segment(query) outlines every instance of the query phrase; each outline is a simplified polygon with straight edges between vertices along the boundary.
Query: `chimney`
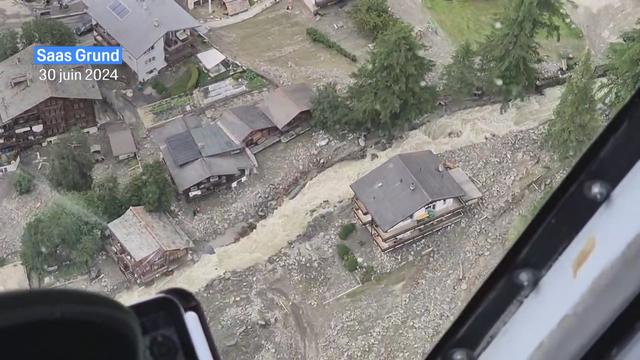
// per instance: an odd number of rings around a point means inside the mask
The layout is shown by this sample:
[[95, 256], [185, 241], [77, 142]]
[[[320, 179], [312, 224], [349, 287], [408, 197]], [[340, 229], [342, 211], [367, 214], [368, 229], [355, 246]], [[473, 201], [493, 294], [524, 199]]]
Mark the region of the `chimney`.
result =
[[414, 191], [416, 187], [415, 185], [416, 184], [412, 182], [409, 187], [410, 190], [413, 191]]
[[156, 17], [153, 21], [154, 28], [155, 27], [159, 27], [160, 23], [159, 19], [157, 18]]

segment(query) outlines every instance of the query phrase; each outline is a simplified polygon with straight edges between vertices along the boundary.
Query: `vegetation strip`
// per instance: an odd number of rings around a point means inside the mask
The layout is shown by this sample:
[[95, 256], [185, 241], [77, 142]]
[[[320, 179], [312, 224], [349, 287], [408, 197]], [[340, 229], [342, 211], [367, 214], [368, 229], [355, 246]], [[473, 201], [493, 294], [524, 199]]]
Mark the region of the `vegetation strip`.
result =
[[357, 57], [329, 38], [328, 36], [317, 29], [312, 27], [308, 27], [306, 31], [307, 36], [314, 42], [320, 43], [330, 49], [334, 50], [348, 59], [354, 62], [357, 62]]

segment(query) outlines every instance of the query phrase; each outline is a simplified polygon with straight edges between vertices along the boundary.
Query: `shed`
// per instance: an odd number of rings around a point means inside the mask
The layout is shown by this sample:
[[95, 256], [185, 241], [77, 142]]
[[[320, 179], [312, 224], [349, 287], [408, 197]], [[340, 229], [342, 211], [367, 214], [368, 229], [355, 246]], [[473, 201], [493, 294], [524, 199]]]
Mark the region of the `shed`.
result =
[[250, 8], [250, 4], [248, 0], [223, 0], [223, 2], [227, 10], [227, 15], [232, 16], [242, 12], [246, 11]]
[[113, 156], [121, 160], [127, 159], [135, 156], [137, 152], [137, 148], [130, 128], [125, 123], [119, 123], [108, 126], [107, 133], [112, 151]]
[[260, 109], [280, 130], [285, 131], [294, 125], [294, 121], [301, 118], [301, 114], [308, 114], [311, 109], [311, 100], [313, 96], [313, 89], [307, 84], [302, 83], [279, 88], [268, 94], [259, 106]]
[[[232, 140], [237, 144], [251, 145], [246, 143], [247, 138], [257, 132], [261, 132], [272, 129], [277, 131], [276, 127], [264, 113], [259, 108], [254, 105], [244, 105], [226, 110], [218, 121], [219, 125]], [[259, 139], [254, 142], [259, 143]]]
[[227, 70], [224, 65], [225, 55], [220, 52], [216, 49], [213, 48], [206, 51], [197, 54], [197, 57], [203, 66], [211, 76], [217, 75]]

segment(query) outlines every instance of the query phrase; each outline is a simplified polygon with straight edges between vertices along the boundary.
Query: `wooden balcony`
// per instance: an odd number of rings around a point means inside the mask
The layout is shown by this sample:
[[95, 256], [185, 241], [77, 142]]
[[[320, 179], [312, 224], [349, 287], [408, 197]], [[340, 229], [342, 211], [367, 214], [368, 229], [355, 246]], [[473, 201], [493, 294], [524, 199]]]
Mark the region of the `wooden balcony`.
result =
[[463, 210], [455, 210], [437, 217], [429, 221], [419, 222], [414, 226], [409, 228], [394, 232], [384, 232], [373, 222], [367, 225], [374, 240], [383, 252], [386, 252], [419, 240], [430, 234], [443, 228], [460, 220], [463, 215]]
[[356, 216], [356, 217], [360, 224], [365, 225], [367, 225], [371, 223], [372, 219], [372, 217], [367, 211], [363, 204], [356, 198], [354, 198], [353, 201], [353, 211]]

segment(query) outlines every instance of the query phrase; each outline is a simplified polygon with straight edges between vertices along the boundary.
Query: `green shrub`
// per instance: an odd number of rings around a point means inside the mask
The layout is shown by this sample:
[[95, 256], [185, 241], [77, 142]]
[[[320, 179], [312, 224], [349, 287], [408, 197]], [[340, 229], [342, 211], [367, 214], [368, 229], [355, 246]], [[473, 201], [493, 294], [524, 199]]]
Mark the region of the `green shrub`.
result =
[[187, 84], [187, 91], [191, 91], [195, 89], [198, 83], [199, 76], [200, 74], [197, 67], [195, 66], [191, 66], [190, 69], [190, 76], [189, 80]]
[[198, 68], [198, 72], [197, 87], [202, 87], [208, 84], [211, 79], [211, 78], [208, 72], [199, 67]]
[[346, 260], [348, 256], [349, 256], [352, 254], [351, 250], [347, 245], [343, 244], [338, 244], [337, 247], [337, 252], [341, 259]]
[[306, 32], [307, 36], [314, 42], [320, 43], [330, 49], [334, 50], [341, 55], [354, 62], [357, 62], [357, 57], [329, 38], [328, 36], [317, 29], [312, 27], [307, 27]]
[[169, 91], [169, 90], [166, 85], [159, 80], [157, 79], [156, 79], [152, 82], [151, 87], [161, 96], [162, 96], [166, 95]]
[[246, 82], [247, 80], [247, 86], [250, 90], [254, 90], [265, 86], [266, 85], [266, 81], [258, 74], [252, 70], [249, 69], [242, 73], [242, 77]]
[[14, 185], [17, 192], [20, 195], [26, 194], [32, 191], [33, 187], [33, 177], [29, 173], [22, 171], [18, 171], [16, 179]]
[[193, 91], [196, 87], [198, 82], [199, 72], [197, 66], [193, 64], [189, 64], [187, 69], [175, 82], [170, 88], [169, 93], [170, 96], [174, 96]]
[[360, 276], [360, 280], [362, 284], [368, 282], [372, 280], [375, 273], [375, 269], [372, 265], [369, 265], [365, 266], [364, 270]]
[[351, 254], [347, 256], [347, 257], [344, 261], [344, 265], [348, 272], [354, 272], [358, 267], [358, 261], [356, 257], [352, 254]]
[[356, 226], [353, 222], [348, 224], [342, 225], [338, 233], [338, 237], [342, 240], [346, 240], [355, 230]]

